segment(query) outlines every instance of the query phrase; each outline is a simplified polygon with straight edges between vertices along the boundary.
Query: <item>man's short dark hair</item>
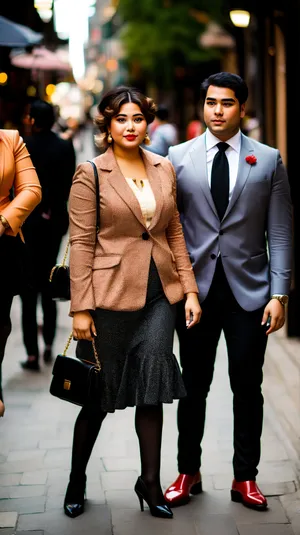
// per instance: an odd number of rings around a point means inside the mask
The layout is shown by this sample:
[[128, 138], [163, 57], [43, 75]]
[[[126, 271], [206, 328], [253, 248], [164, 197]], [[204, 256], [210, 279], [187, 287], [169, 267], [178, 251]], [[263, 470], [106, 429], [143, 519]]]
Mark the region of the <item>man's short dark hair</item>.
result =
[[169, 118], [169, 110], [166, 105], [160, 104], [162, 105], [158, 105], [156, 113], [156, 117], [161, 120], [163, 121], [167, 121]]
[[49, 103], [45, 101], [41, 100], [36, 100], [31, 104], [29, 114], [30, 118], [34, 119], [34, 127], [44, 130], [51, 130], [55, 121], [55, 111], [53, 106]]
[[233, 73], [227, 72], [221, 72], [211, 75], [201, 83], [201, 97], [203, 104], [206, 97], [207, 91], [209, 86], [223, 87], [228, 88], [234, 91], [236, 97], [241, 105], [247, 101], [248, 95], [248, 88], [246, 82], [238, 75]]

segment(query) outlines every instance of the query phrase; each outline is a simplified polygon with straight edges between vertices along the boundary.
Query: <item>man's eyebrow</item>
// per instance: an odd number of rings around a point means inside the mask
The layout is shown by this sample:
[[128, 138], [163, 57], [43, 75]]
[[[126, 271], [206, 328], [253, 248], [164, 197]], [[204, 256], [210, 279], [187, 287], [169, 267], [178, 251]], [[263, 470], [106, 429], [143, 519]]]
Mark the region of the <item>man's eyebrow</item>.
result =
[[[225, 98], [220, 100], [222, 101], [220, 102], [235, 102], [235, 99], [231, 98]], [[214, 97], [207, 97], [206, 100], [209, 101], [215, 101], [218, 100]]]

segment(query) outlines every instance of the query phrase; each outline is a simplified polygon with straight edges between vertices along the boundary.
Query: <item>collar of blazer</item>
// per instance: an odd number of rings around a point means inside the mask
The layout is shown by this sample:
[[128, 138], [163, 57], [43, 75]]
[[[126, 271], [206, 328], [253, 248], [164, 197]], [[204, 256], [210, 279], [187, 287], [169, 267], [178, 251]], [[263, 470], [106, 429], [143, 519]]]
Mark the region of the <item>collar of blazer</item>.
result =
[[140, 205], [135, 195], [122, 174], [115, 157], [112, 147], [109, 147], [105, 153], [95, 158], [95, 162], [98, 168], [102, 171], [110, 172], [107, 179], [116, 192], [128, 206], [141, 225], [151, 231], [151, 230], [158, 222], [163, 206], [163, 182], [160, 173], [160, 168], [164, 161], [164, 158], [149, 151], [140, 148], [145, 167], [147, 176], [149, 180], [156, 202], [156, 210], [150, 226], [151, 227], [147, 228], [141, 211]]
[[[204, 194], [209, 204], [217, 219], [218, 217], [209, 186], [207, 174], [207, 165], [203, 166], [203, 161], [206, 161], [206, 154], [205, 133], [195, 139], [195, 141], [191, 147], [189, 154], [192, 161], [193, 169], [193, 175], [195, 179], [199, 183]], [[255, 142], [243, 134], [241, 134], [241, 147], [240, 151], [238, 173], [236, 183], [231, 198], [224, 216], [223, 220], [228, 216], [239, 197], [245, 185], [250, 173], [252, 166], [247, 163], [245, 159], [247, 155], [254, 153], [255, 149]]]

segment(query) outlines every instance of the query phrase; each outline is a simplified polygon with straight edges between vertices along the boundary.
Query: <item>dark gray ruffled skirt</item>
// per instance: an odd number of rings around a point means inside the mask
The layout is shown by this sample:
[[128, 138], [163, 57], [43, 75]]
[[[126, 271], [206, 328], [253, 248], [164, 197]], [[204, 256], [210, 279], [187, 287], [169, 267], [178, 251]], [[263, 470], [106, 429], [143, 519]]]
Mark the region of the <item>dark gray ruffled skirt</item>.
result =
[[[176, 305], [170, 305], [164, 293], [154, 261], [152, 260], [150, 266], [146, 304], [144, 308], [133, 312], [98, 309], [92, 312], [96, 326], [97, 332], [96, 345], [102, 367], [101, 376], [102, 380], [101, 397], [98, 404], [104, 412], [111, 412], [128, 407], [148, 405], [156, 405], [160, 403], [172, 403], [174, 399], [185, 397], [186, 392], [177, 360], [173, 353], [173, 343], [175, 323]], [[91, 358], [91, 342], [78, 341], [76, 353], [79, 358]]]

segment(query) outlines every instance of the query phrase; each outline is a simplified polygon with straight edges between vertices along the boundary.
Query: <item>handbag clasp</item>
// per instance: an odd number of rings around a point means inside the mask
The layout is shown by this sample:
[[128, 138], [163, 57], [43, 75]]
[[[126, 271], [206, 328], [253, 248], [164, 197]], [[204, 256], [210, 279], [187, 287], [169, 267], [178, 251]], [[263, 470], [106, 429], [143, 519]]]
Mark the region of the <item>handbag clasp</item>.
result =
[[71, 388], [71, 381], [67, 379], [65, 379], [64, 382], [64, 389], [66, 390], [70, 390]]

